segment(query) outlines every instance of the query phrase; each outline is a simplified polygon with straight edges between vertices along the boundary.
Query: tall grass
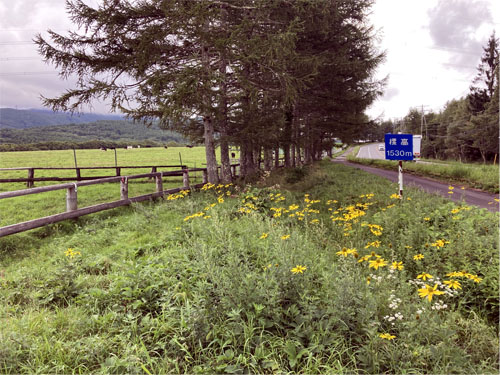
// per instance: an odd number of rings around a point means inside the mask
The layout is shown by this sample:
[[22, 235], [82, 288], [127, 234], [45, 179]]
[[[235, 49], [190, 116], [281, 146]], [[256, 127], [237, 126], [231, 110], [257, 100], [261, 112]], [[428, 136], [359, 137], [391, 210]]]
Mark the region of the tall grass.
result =
[[[398, 188], [385, 180], [351, 168], [324, 161], [298, 173], [282, 170], [266, 177], [253, 187], [209, 186], [202, 192], [156, 204], [139, 204], [52, 227], [0, 239], [0, 317], [0, 372], [5, 373], [271, 373], [498, 373], [498, 237], [497, 216], [480, 209], [455, 204], [410, 188], [404, 202], [390, 197]], [[425, 283], [445, 293], [430, 300], [418, 296]], [[459, 280], [462, 289], [455, 291], [444, 286], [447, 279]], [[368, 264], [381, 258], [388, 263], [376, 269]], [[469, 276], [448, 277], [449, 272], [463, 272]], [[391, 269], [392, 262], [401, 262], [402, 269]], [[432, 274], [432, 280], [417, 277], [423, 273]]]

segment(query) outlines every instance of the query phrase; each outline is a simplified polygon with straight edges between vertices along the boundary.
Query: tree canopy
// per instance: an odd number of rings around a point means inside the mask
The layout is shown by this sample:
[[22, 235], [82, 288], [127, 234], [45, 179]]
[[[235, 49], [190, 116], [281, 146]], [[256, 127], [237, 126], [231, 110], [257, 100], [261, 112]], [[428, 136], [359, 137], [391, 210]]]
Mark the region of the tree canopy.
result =
[[95, 99], [110, 100], [112, 108], [137, 121], [152, 123], [158, 121], [163, 128], [179, 131], [187, 137], [204, 141], [209, 182], [219, 181], [214, 148], [218, 143], [221, 147], [222, 181], [231, 179], [229, 164], [229, 144], [240, 146], [242, 175], [250, 174], [260, 167], [260, 157], [264, 154], [264, 166], [270, 168], [272, 155], [278, 158], [280, 147], [284, 152], [286, 166], [318, 159], [322, 151], [329, 148], [335, 137], [349, 136], [349, 130], [368, 122], [362, 111], [381, 93], [384, 82], [373, 80], [373, 73], [385, 56], [373, 46], [374, 31], [367, 21], [367, 15], [374, 0], [176, 0], [104, 0], [95, 9], [80, 0], [67, 0], [68, 15], [79, 28], [65, 36], [49, 30], [50, 40], [38, 35], [35, 40], [45, 61], [57, 65], [63, 78], [77, 74], [77, 86], [55, 98], [44, 98], [44, 104], [55, 110], [75, 110]]

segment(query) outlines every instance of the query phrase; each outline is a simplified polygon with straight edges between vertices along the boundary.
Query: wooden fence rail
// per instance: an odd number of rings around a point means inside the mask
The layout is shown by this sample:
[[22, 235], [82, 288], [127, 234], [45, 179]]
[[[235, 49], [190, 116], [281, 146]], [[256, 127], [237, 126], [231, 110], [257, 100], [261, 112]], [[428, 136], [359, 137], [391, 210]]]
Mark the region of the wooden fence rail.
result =
[[[0, 194], [0, 199], [19, 197], [26, 195], [35, 194], [66, 189], [66, 212], [61, 213], [19, 223], [0, 227], [0, 237], [33, 229], [65, 220], [77, 218], [81, 216], [90, 214], [151, 199], [163, 197], [164, 195], [177, 193], [182, 190], [198, 189], [207, 183], [207, 172], [206, 168], [197, 168], [187, 169], [185, 168], [181, 170], [168, 172], [157, 172], [140, 174], [128, 176], [116, 176], [68, 183], [13, 191], [8, 191]], [[78, 208], [78, 187], [85, 186], [112, 183], [120, 182], [120, 200], [115, 201], [82, 208]], [[153, 178], [156, 184], [156, 188], [154, 193], [142, 195], [130, 198], [128, 195], [128, 181], [140, 178]], [[163, 178], [168, 176], [182, 176], [183, 186], [173, 189], [163, 190]], [[199, 184], [191, 185], [189, 179], [189, 172], [199, 172], [203, 172], [203, 182]], [[235, 168], [239, 165], [235, 164], [231, 166]]]
[[[24, 167], [4, 168], [0, 168], [0, 171], [7, 171], [26, 170], [28, 174], [27, 178], [0, 178], [0, 183], [25, 182], [28, 189], [34, 187], [34, 182], [47, 181], [81, 181], [108, 178], [112, 176], [94, 176], [84, 177], [80, 174], [82, 170], [99, 170], [110, 169], [115, 170], [115, 176], [120, 176], [123, 169], [151, 168], [151, 173], [157, 172], [159, 168], [177, 168], [186, 169], [187, 165], [148, 165], [144, 166], [112, 166], [90, 167]], [[74, 170], [76, 175], [75, 177], [41, 177], [35, 178], [35, 170]]]
[[[133, 203], [161, 197], [181, 191], [201, 188], [207, 181], [207, 172], [206, 168], [193, 168], [167, 172], [157, 172], [126, 176], [116, 176], [77, 182], [60, 184], [0, 193], [0, 199], [10, 198], [53, 191], [66, 189], [66, 212], [6, 226], [0, 228], [0, 237], [9, 235], [40, 227], [65, 220], [77, 218], [81, 216], [106, 210], [126, 205]], [[82, 208], [78, 208], [78, 188], [84, 186], [120, 182], [120, 200], [95, 205]], [[128, 195], [128, 181], [142, 178], [154, 178], [156, 188], [154, 193], [147, 194], [130, 198]], [[163, 190], [163, 178], [167, 176], [183, 176], [183, 186], [167, 190]], [[195, 185], [190, 185], [189, 172], [196, 172], [203, 171], [203, 182]], [[235, 169], [238, 164], [232, 165]]]

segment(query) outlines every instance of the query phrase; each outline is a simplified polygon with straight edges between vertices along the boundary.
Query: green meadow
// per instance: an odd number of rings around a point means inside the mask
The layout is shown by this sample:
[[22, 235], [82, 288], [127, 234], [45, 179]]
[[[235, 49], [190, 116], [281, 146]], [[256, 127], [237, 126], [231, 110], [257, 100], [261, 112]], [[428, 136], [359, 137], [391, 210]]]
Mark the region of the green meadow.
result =
[[0, 372], [8, 374], [27, 373], [169, 373], [260, 373], [429, 373], [498, 374], [498, 215], [409, 188], [403, 200], [396, 198], [397, 184], [353, 168], [324, 161], [307, 167], [264, 174], [250, 186], [208, 185], [203, 191], [172, 195], [169, 199], [124, 207], [0, 239]]
[[[53, 214], [64, 212], [66, 208], [65, 196], [66, 190], [57, 191], [0, 200], [0, 227]], [[204, 147], [183, 148], [179, 147], [175, 148], [166, 148], [116, 149], [117, 166], [180, 165], [181, 162], [190, 168], [204, 167], [205, 159]], [[75, 164], [73, 149], [48, 151], [6, 152], [0, 154], [0, 168], [29, 167], [61, 167], [74, 168]], [[78, 207], [84, 207], [96, 204], [119, 200], [120, 196], [120, 183], [111, 183], [81, 187], [78, 191]], [[104, 151], [96, 150], [76, 150], [77, 166], [84, 167], [115, 166], [115, 154], [113, 150]], [[155, 192], [155, 182], [149, 178], [134, 180], [129, 181], [129, 197]], [[76, 177], [75, 170], [37, 170], [34, 177]], [[81, 170], [81, 176], [112, 176], [116, 173], [114, 169], [107, 170]], [[173, 188], [182, 186], [182, 177], [168, 177], [163, 180], [164, 189]], [[25, 189], [26, 183], [0, 183], [0, 192]], [[0, 171], [0, 178], [26, 178], [28, 171]], [[131, 175], [151, 172], [151, 168], [141, 168], [137, 169], [122, 169], [121, 175]], [[190, 175], [192, 183], [200, 183], [202, 176], [201, 172], [197, 172]], [[58, 184], [58, 181], [35, 182], [35, 187]], [[177, 170], [180, 168], [161, 168], [157, 171]]]

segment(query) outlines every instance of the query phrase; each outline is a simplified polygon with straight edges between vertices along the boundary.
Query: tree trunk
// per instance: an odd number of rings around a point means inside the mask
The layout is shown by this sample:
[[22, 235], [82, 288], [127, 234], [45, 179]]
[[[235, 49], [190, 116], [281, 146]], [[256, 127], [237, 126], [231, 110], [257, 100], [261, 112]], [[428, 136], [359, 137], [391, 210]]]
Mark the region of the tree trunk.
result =
[[228, 136], [227, 101], [227, 80], [226, 69], [227, 63], [224, 57], [221, 56], [219, 68], [222, 77], [220, 97], [219, 119], [220, 143], [221, 169], [221, 178], [222, 182], [227, 183], [231, 182], [232, 180], [229, 152]]
[[279, 150], [280, 150], [279, 146], [276, 146], [274, 152], [275, 164], [275, 168], [278, 168], [280, 166], [279, 155]]
[[273, 154], [272, 153], [272, 149], [268, 147], [265, 147], [264, 150], [264, 169], [267, 171], [271, 170], [272, 166], [272, 158]]
[[210, 64], [208, 47], [204, 44], [201, 48], [201, 53], [202, 65], [204, 69], [204, 75], [202, 78], [203, 88], [205, 92], [203, 99], [203, 111], [205, 114], [203, 118], [204, 132], [204, 138], [206, 157], [208, 183], [217, 183], [219, 182], [216, 158], [215, 150], [214, 131], [214, 126], [211, 115], [207, 114], [212, 107], [211, 98], [209, 92], [211, 88], [210, 77]]
[[219, 182], [218, 171], [216, 159], [215, 147], [214, 136], [214, 128], [212, 120], [208, 115], [203, 118], [204, 130], [205, 150], [206, 154], [207, 174], [208, 182], [215, 184]]

